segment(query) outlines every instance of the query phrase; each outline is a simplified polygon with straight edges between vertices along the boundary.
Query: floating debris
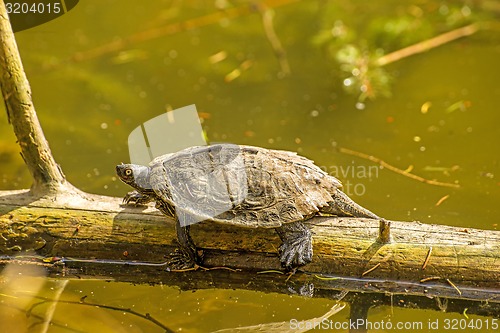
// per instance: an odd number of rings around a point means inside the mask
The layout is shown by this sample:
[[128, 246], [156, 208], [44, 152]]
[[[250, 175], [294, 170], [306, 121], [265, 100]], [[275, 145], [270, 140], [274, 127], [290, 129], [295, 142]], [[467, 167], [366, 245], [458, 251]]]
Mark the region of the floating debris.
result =
[[244, 133], [244, 136], [247, 137], [253, 137], [255, 136], [255, 132], [250, 130], [246, 130]]
[[145, 51], [140, 49], [134, 49], [132, 50], [122, 51], [118, 53], [118, 55], [112, 58], [111, 59], [111, 63], [118, 65], [129, 63], [136, 61], [144, 60], [148, 58], [148, 52]]
[[264, 271], [258, 271], [257, 274], [267, 274], [274, 273], [283, 275], [284, 273], [282, 271], [274, 270], [266, 270]]
[[429, 102], [425, 102], [421, 107], [421, 113], [424, 114], [428, 113], [429, 110], [432, 105], [432, 102], [428, 101]]
[[462, 295], [462, 292], [460, 290], [451, 280], [447, 278], [446, 281], [460, 294], [458, 295]]
[[237, 68], [236, 68], [225, 76], [224, 81], [226, 82], [230, 82], [236, 79], [237, 78], [241, 75], [241, 70]]
[[421, 279], [419, 282], [422, 283], [430, 281], [439, 280], [442, 278], [438, 276], [431, 276], [433, 277], [429, 277]]
[[409, 165], [407, 169], [404, 170], [405, 173], [409, 173], [413, 170], [414, 166], [413, 165]]
[[209, 57], [209, 62], [212, 64], [214, 64], [222, 61], [226, 59], [227, 57], [227, 52], [225, 51], [221, 51], [219, 52], [218, 52]]
[[231, 82], [240, 76], [241, 76], [242, 72], [248, 69], [253, 65], [253, 61], [251, 60], [246, 60], [240, 64], [238, 68], [236, 68], [230, 72], [224, 77], [224, 81], [229, 83], [230, 82]]
[[315, 274], [314, 277], [321, 280], [337, 280], [341, 278], [337, 277], [325, 277]]
[[449, 193], [448, 195], [446, 195], [439, 199], [435, 205], [436, 207], [440, 205], [441, 205], [441, 203], [448, 199], [450, 197]]
[[361, 276], [364, 276], [368, 274], [378, 268], [381, 264], [382, 263], [377, 263], [376, 265], [364, 272], [363, 272]]
[[451, 167], [445, 167], [429, 166], [425, 166], [423, 169], [423, 171], [430, 172], [442, 172], [444, 175], [449, 176], [451, 172], [453, 172], [458, 170], [461, 168], [457, 165], [455, 165]]
[[461, 100], [449, 106], [446, 110], [447, 113], [450, 113], [458, 110], [462, 111], [466, 111], [466, 109], [470, 107], [472, 103], [469, 101], [465, 101]]

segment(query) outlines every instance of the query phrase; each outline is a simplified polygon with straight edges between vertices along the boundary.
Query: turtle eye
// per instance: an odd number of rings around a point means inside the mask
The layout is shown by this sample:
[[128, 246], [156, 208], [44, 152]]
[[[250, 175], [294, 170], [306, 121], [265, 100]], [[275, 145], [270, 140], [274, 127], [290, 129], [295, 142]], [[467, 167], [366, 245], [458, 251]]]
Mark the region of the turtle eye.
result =
[[125, 175], [128, 176], [130, 176], [132, 174], [132, 170], [130, 169], [126, 169], [125, 171]]

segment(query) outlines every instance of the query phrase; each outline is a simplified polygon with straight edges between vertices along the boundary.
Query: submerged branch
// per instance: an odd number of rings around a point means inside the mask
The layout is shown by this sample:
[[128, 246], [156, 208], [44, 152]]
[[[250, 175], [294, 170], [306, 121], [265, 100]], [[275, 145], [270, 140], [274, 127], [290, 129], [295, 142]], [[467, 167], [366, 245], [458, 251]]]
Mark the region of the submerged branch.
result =
[[354, 156], [371, 161], [378, 164], [382, 167], [394, 172], [415, 180], [432, 185], [439, 186], [455, 188], [459, 188], [460, 186], [459, 184], [443, 182], [438, 181], [426, 179], [391, 165], [377, 157], [356, 151], [341, 147], [339, 149], [340, 152], [345, 154]]
[[291, 71], [289, 63], [286, 54], [286, 52], [281, 43], [275, 31], [273, 22], [274, 14], [272, 10], [268, 8], [264, 7], [259, 9], [260, 13], [261, 12], [264, 30], [267, 37], [269, 41], [280, 64], [281, 70], [284, 75], [290, 75]]
[[[170, 23], [157, 27], [136, 33], [126, 37], [117, 39], [111, 42], [89, 50], [77, 53], [66, 61], [77, 62], [85, 61], [120, 51], [131, 45], [138, 43], [156, 39], [164, 36], [177, 34], [181, 32], [203, 27], [217, 23], [224, 19], [232, 19], [259, 11], [254, 3], [240, 5], [239, 7], [229, 8], [210, 13], [206, 15], [190, 19], [180, 22]], [[275, 8], [289, 4], [298, 0], [269, 0], [263, 2], [267, 8]], [[45, 70], [54, 68], [56, 66], [60, 65], [60, 63], [53, 63], [44, 67]]]
[[31, 297], [41, 300], [41, 301], [32, 305], [28, 310], [26, 315], [31, 316], [33, 311], [37, 306], [42, 305], [46, 303], [55, 303], [68, 304], [86, 306], [105, 309], [122, 312], [123, 313], [128, 313], [132, 315], [146, 320], [163, 329], [166, 333], [171, 333], [175, 332], [154, 318], [148, 313], [144, 314], [140, 313], [129, 308], [126, 308], [96, 303], [91, 303], [83, 301], [84, 297], [79, 301], [73, 301], [57, 299], [53, 299], [41, 296], [35, 295], [37, 296], [28, 295]]
[[383, 66], [410, 56], [427, 51], [455, 40], [464, 37], [471, 35], [475, 33], [479, 30], [479, 25], [476, 23], [467, 26], [456, 29], [429, 39], [404, 48], [381, 57], [376, 61], [377, 65]]

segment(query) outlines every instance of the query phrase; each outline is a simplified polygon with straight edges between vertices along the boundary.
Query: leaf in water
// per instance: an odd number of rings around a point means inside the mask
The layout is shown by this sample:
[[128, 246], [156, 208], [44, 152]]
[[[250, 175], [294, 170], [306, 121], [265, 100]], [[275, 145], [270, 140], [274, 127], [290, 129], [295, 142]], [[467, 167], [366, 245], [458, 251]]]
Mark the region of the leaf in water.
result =
[[262, 324], [251, 326], [233, 328], [218, 330], [211, 333], [224, 333], [228, 332], [249, 333], [265, 332], [268, 333], [297, 333], [306, 332], [314, 329], [320, 325], [323, 321], [327, 319], [331, 316], [341, 311], [345, 306], [345, 304], [339, 304], [337, 303], [326, 313], [323, 316], [314, 318], [308, 320], [298, 321], [290, 320], [290, 321]]

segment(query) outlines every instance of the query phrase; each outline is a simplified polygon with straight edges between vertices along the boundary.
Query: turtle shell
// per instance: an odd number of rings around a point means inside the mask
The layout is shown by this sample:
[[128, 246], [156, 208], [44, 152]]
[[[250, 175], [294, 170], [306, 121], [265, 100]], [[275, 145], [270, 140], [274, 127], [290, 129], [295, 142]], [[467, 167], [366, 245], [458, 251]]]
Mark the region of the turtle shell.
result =
[[332, 201], [332, 196], [341, 185], [340, 181], [324, 172], [311, 161], [292, 152], [228, 144], [218, 144], [209, 146], [191, 147], [176, 153], [164, 155], [156, 158], [150, 164], [151, 171], [150, 182], [158, 200], [162, 200], [174, 206], [179, 223], [183, 226], [206, 220], [246, 227], [255, 227], [274, 228], [289, 223], [306, 219], [316, 214], [320, 209]]

